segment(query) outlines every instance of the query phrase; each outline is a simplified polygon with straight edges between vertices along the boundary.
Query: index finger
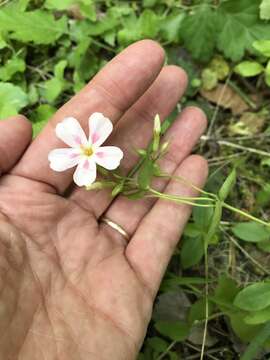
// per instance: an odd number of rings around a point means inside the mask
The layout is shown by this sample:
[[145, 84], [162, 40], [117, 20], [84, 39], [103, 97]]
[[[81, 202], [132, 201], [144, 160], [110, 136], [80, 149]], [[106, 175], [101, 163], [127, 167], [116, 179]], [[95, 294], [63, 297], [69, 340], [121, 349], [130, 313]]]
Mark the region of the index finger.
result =
[[61, 193], [65, 191], [72, 181], [72, 170], [61, 173], [57, 173], [50, 169], [48, 161], [48, 154], [52, 149], [66, 146], [55, 136], [55, 127], [57, 123], [70, 116], [75, 117], [86, 131], [88, 119], [93, 112], [101, 112], [107, 117], [111, 119], [113, 123], [116, 123], [127, 109], [146, 91], [153, 82], [161, 70], [164, 60], [164, 51], [157, 43], [151, 40], [142, 40], [130, 46], [123, 51], [105, 66], [92, 80], [89, 84], [60, 109], [54, 116], [39, 136], [34, 141], [28, 149], [21, 160], [11, 173], [42, 182], [51, 186]]

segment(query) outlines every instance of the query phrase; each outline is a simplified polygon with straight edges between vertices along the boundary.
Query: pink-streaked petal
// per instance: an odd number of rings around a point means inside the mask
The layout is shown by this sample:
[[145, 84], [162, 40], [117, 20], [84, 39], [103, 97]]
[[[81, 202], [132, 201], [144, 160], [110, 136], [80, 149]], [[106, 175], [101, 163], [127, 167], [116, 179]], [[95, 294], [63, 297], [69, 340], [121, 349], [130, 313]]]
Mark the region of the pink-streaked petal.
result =
[[56, 134], [58, 138], [68, 145], [75, 148], [76, 147], [87, 144], [87, 139], [85, 134], [80, 124], [75, 118], [71, 117], [67, 117], [61, 122], [57, 124], [56, 129]]
[[48, 156], [48, 159], [50, 163], [50, 168], [54, 170], [55, 171], [61, 172], [71, 168], [75, 166], [79, 163], [81, 157], [79, 152], [75, 149], [71, 148], [61, 148], [59, 149], [55, 149], [50, 152]]
[[101, 145], [108, 138], [111, 133], [113, 129], [113, 127], [112, 122], [101, 113], [97, 112], [95, 112], [90, 116], [89, 121], [89, 142], [93, 144], [97, 147]]
[[97, 173], [96, 170], [96, 165], [94, 161], [90, 159], [84, 158], [82, 158], [73, 176], [74, 182], [79, 186], [88, 186], [92, 184], [95, 181]]
[[117, 147], [113, 146], [103, 146], [105, 147], [101, 147], [96, 151], [95, 156], [95, 160], [97, 164], [109, 170], [111, 170], [115, 169], [120, 165], [120, 161], [121, 161], [123, 157], [123, 153], [121, 149]]

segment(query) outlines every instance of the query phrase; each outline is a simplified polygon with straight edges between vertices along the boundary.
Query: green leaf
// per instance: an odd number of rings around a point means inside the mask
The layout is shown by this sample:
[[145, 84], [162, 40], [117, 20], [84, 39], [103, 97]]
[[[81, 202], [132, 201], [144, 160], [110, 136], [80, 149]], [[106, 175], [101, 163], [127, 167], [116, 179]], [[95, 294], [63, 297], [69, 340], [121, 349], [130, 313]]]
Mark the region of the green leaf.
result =
[[234, 299], [238, 292], [239, 292], [239, 288], [237, 287], [237, 283], [231, 278], [226, 275], [221, 275], [218, 280], [218, 283], [213, 295], [211, 298], [217, 305], [220, 310], [226, 314], [230, 314], [233, 309], [237, 310], [237, 309], [233, 304]]
[[270, 40], [258, 40], [254, 42], [253, 42], [252, 46], [259, 52], [264, 56], [266, 57], [270, 57]]
[[150, 186], [154, 173], [155, 169], [154, 165], [152, 161], [148, 159], [146, 159], [142, 165], [138, 173], [138, 184], [140, 188], [145, 190], [146, 189]]
[[67, 19], [62, 16], [59, 20], [55, 20], [52, 14], [42, 10], [23, 12], [16, 11], [11, 5], [0, 10], [0, 31], [10, 32], [10, 37], [22, 42], [33, 42], [36, 44], [49, 44], [54, 42], [62, 35], [67, 32]]
[[211, 5], [203, 4], [197, 7], [196, 10], [184, 19], [182, 23], [181, 30], [181, 36], [183, 39], [186, 47], [191, 53], [194, 58], [203, 61], [208, 61], [212, 57], [216, 39], [217, 32], [216, 29], [216, 17]]
[[270, 306], [266, 308], [259, 311], [249, 313], [244, 319], [244, 320], [247, 324], [254, 325], [261, 324], [266, 322], [270, 320]]
[[192, 238], [197, 237], [201, 235], [202, 235], [202, 230], [195, 225], [197, 224], [192, 223], [188, 223], [185, 228], [184, 232], [184, 236], [185, 235]]
[[54, 72], [55, 77], [45, 82], [44, 83], [44, 88], [43, 95], [46, 100], [50, 103], [54, 102], [61, 93], [65, 88], [67, 84], [66, 80], [64, 78], [64, 72], [65, 68], [67, 65], [67, 61], [65, 60], [61, 60], [60, 62], [55, 65]]
[[79, 8], [83, 16], [93, 21], [96, 21], [97, 17], [96, 13], [96, 9], [95, 0], [79, 0]]
[[170, 344], [161, 338], [156, 336], [147, 339], [147, 342], [151, 347], [152, 348], [159, 353], [164, 352], [168, 347], [169, 345]]
[[218, 34], [217, 39], [217, 43], [218, 49], [224, 52], [225, 56], [235, 61], [239, 61], [243, 56], [246, 50], [253, 50], [252, 45], [254, 41], [260, 39], [260, 40], [269, 38], [270, 24], [260, 21], [258, 10], [260, 0], [236, 0], [230, 0], [222, 3], [218, 9], [217, 15], [218, 17], [218, 24], [219, 28], [215, 30]]
[[244, 77], [251, 77], [256, 76], [260, 74], [264, 71], [264, 67], [259, 63], [255, 61], [244, 61], [240, 63], [234, 68], [234, 70], [235, 72], [240, 75]]
[[252, 221], [253, 222], [247, 222], [239, 223], [237, 224], [232, 227], [232, 231], [234, 234], [236, 236], [242, 240], [249, 242], [254, 242], [254, 243], [268, 240], [270, 237], [270, 231], [265, 226]]
[[256, 283], [246, 287], [237, 294], [234, 301], [234, 305], [243, 310], [250, 311], [256, 311], [264, 309], [270, 305], [270, 283], [260, 282], [261, 283]]
[[266, 66], [265, 71], [265, 80], [266, 84], [270, 87], [270, 60], [269, 60]]
[[213, 208], [196, 207], [195, 205], [192, 212], [194, 221], [197, 227], [203, 230], [203, 231], [207, 231], [208, 228], [210, 224], [213, 214], [214, 211]]
[[142, 38], [155, 38], [159, 31], [159, 19], [157, 15], [152, 10], [148, 9], [145, 9], [139, 18], [139, 29]]
[[242, 341], [247, 342], [251, 341], [259, 332], [262, 328], [261, 325], [250, 325], [245, 323], [243, 313], [231, 313], [230, 315], [229, 313], [230, 323], [232, 328], [234, 332]]
[[7, 47], [7, 43], [2, 34], [0, 32], [0, 50], [6, 47]]
[[202, 72], [201, 76], [202, 78], [202, 83], [203, 89], [207, 90], [211, 90], [215, 88], [217, 86], [218, 82], [218, 78], [216, 72], [209, 68], [205, 68]]
[[[191, 305], [188, 316], [188, 321], [191, 326], [194, 322], [201, 320], [204, 320], [206, 317], [206, 299], [204, 298], [202, 298], [198, 300]], [[208, 314], [211, 315], [213, 311], [213, 305], [210, 301], [208, 304]]]
[[251, 360], [255, 359], [262, 348], [264, 344], [270, 337], [270, 322], [268, 322], [258, 333], [255, 338], [253, 338], [251, 342], [248, 346], [240, 360]]
[[185, 13], [183, 12], [175, 11], [160, 20], [160, 33], [162, 40], [169, 42], [178, 42], [178, 41], [180, 37], [180, 33], [181, 25], [185, 17]]
[[56, 108], [53, 107], [47, 104], [41, 104], [36, 110], [32, 119], [31, 117], [32, 122], [33, 120], [33, 137], [35, 138], [43, 129], [47, 123], [48, 121], [53, 115], [56, 111]]
[[202, 258], [204, 254], [204, 245], [202, 236], [198, 236], [200, 237], [191, 238], [185, 237], [183, 241], [183, 244], [181, 250], [180, 256], [181, 260], [181, 264], [184, 269], [186, 269], [199, 263]]
[[21, 88], [10, 83], [0, 82], [0, 119], [1, 119], [17, 114], [19, 110], [26, 106], [28, 103], [28, 99], [27, 95]]
[[236, 171], [237, 170], [233, 169], [224, 182], [220, 189], [218, 194], [221, 201], [225, 201], [233, 187], [234, 187], [236, 180]]
[[44, 7], [48, 9], [52, 9], [59, 10], [59, 11], [68, 9], [77, 2], [75, 1], [77, 0], [46, 0], [44, 6]]
[[210, 243], [215, 234], [218, 229], [221, 220], [222, 214], [222, 203], [221, 201], [217, 201], [216, 204], [209, 228], [204, 238], [204, 240], [206, 243]]
[[143, 0], [143, 7], [152, 7], [157, 4], [157, 2], [160, 0]]
[[19, 72], [24, 72], [25, 70], [25, 61], [22, 59], [17, 57], [13, 57], [7, 61], [5, 65], [0, 67], [0, 80], [5, 81], [6, 81], [10, 80], [13, 76], [15, 74]]
[[168, 337], [169, 338], [174, 341], [181, 341], [185, 339], [188, 335], [189, 331], [189, 327], [185, 322], [179, 321], [160, 321], [156, 322], [155, 327], [159, 332], [161, 334]]
[[258, 249], [259, 249], [265, 252], [270, 253], [270, 238], [269, 240], [260, 242], [258, 243], [257, 244]]
[[260, 18], [264, 20], [269, 20], [270, 18], [270, 0], [262, 0], [261, 4], [260, 5]]

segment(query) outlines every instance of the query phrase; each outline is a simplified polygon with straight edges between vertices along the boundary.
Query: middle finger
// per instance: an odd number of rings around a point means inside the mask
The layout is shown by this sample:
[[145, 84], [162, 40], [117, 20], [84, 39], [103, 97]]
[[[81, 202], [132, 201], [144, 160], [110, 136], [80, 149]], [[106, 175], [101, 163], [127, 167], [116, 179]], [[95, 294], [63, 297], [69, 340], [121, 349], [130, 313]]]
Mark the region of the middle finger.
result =
[[[121, 168], [125, 174], [135, 165], [138, 160], [138, 156], [133, 149], [138, 148], [142, 148], [146, 147], [152, 137], [153, 125], [153, 118], [158, 112], [162, 121], [169, 115], [176, 105], [185, 90], [187, 83], [187, 77], [184, 71], [180, 68], [176, 66], [165, 66], [153, 84], [148, 90], [127, 112], [120, 121], [116, 129], [115, 134], [111, 139], [110, 144], [118, 146], [124, 151], [124, 158], [121, 164]], [[111, 190], [89, 191], [82, 188], [75, 188], [74, 192], [71, 194], [71, 198], [90, 211], [94, 213], [97, 218], [105, 211], [112, 201]]]

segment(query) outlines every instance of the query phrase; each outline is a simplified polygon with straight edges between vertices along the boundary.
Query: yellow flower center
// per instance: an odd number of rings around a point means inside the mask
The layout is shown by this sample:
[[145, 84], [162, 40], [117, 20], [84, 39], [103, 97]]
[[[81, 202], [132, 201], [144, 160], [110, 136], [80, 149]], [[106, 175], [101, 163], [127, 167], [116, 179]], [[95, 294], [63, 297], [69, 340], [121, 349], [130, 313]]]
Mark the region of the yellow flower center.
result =
[[88, 157], [89, 157], [93, 154], [93, 150], [92, 147], [89, 146], [85, 147], [87, 146], [83, 146], [81, 147], [82, 151], [83, 155], [84, 155]]

